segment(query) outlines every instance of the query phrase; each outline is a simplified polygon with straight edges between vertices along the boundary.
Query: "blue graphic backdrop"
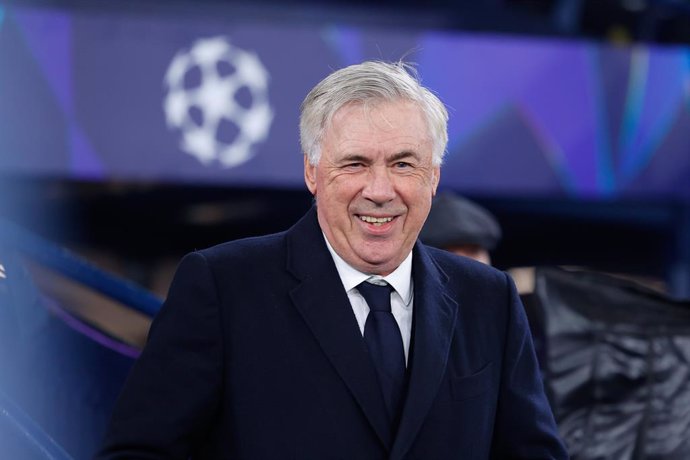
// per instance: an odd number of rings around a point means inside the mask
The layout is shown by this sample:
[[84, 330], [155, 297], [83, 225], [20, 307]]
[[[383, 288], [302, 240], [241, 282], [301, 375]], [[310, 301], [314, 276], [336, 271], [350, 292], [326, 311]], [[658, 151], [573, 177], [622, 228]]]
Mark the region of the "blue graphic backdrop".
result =
[[[448, 154], [442, 175], [442, 185], [472, 193], [496, 195], [559, 196], [608, 199], [625, 197], [690, 199], [690, 49], [682, 47], [618, 47], [583, 41], [566, 41], [453, 33], [428, 30], [399, 30], [331, 24], [291, 24], [198, 14], [160, 15], [129, 11], [109, 12], [0, 5], [0, 174], [262, 186], [303, 187], [302, 162], [297, 129], [299, 104], [311, 87], [333, 69], [366, 59], [407, 59], [416, 62], [424, 83], [436, 91], [451, 109]], [[223, 37], [234, 46], [255, 54], [269, 73], [268, 98], [274, 116], [266, 139], [253, 145], [251, 160], [230, 169], [215, 161], [203, 163], [180, 148], [180, 132], [167, 125], [163, 105], [166, 94], [164, 76], [175, 55], [189, 49], [199, 38]]]

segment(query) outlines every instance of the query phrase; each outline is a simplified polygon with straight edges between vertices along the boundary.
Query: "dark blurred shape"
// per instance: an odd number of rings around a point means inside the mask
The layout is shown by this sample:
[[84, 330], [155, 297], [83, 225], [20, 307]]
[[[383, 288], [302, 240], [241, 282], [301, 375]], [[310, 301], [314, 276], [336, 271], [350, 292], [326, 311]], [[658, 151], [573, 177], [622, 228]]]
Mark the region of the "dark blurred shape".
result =
[[[8, 419], [0, 422], [0, 459], [49, 458], [60, 459], [69, 457], [41, 457], [26, 455], [4, 455], [3, 447], [13, 453], [25, 451], [24, 441], [35, 439], [34, 448], [49, 453], [55, 442], [76, 459], [90, 459], [102, 437], [117, 395], [138, 353], [136, 348], [77, 316], [73, 305], [75, 285], [81, 285], [80, 293], [93, 290], [108, 298], [152, 308], [157, 307], [159, 301], [142, 289], [104, 273], [69, 252], [16, 227], [8, 222], [0, 221], [0, 264], [2, 268], [0, 279], [0, 396], [6, 396], [7, 406], [17, 406], [8, 413], [3, 406], [5, 401], [0, 398], [0, 415], [6, 414]], [[16, 438], [17, 431], [34, 424], [37, 430], [46, 434], [45, 438], [34, 437], [29, 429], [24, 438]], [[84, 297], [94, 303], [98, 301], [96, 296]]]
[[629, 280], [587, 271], [569, 271], [553, 268], [537, 268], [536, 274], [535, 296], [528, 313], [540, 356], [547, 389], [559, 428], [573, 459], [640, 459], [673, 460], [690, 458], [690, 303], [673, 301], [661, 293]]
[[450, 192], [446, 191], [438, 194], [434, 200], [427, 220], [420, 234], [420, 239], [426, 244], [480, 260], [487, 263], [488, 252], [494, 249], [501, 238], [501, 229], [496, 219], [490, 212], [474, 202]]

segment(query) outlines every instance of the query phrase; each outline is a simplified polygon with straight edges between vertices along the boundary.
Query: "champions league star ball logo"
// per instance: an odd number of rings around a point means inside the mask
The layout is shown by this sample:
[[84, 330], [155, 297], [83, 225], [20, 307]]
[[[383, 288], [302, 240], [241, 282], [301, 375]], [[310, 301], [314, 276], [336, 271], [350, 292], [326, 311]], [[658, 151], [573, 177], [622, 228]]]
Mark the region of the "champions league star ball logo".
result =
[[168, 126], [181, 134], [180, 148], [198, 159], [201, 163], [206, 164], [217, 161], [225, 167], [232, 167], [247, 161], [253, 156], [253, 145], [266, 139], [273, 117], [273, 112], [268, 102], [267, 90], [269, 75], [256, 55], [232, 45], [225, 36], [197, 40], [190, 49], [178, 52], [167, 70], [164, 83], [166, 91], [164, 109]]

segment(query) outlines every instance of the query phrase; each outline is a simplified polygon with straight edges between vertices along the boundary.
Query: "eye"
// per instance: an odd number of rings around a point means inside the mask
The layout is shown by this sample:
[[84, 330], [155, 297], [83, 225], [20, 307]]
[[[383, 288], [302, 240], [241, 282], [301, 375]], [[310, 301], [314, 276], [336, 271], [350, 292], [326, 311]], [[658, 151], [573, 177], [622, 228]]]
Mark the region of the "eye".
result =
[[395, 163], [395, 167], [398, 169], [404, 169], [412, 167], [412, 164], [408, 162], [400, 161], [399, 161]]
[[349, 163], [346, 163], [343, 167], [347, 169], [360, 169], [364, 167], [364, 163], [360, 162], [353, 162]]

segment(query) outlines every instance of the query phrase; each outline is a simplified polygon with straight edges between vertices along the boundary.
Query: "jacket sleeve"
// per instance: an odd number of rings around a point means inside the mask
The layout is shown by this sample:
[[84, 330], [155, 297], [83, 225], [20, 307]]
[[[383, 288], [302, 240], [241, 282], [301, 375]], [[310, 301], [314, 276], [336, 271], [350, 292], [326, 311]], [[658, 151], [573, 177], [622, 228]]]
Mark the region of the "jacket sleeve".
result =
[[218, 409], [222, 369], [222, 341], [216, 285], [205, 257], [199, 253], [191, 253], [182, 260], [174, 277], [167, 299], [152, 324], [146, 346], [133, 368], [115, 407], [103, 445], [96, 459], [187, 459], [194, 450], [194, 446], [210, 427]]
[[545, 394], [526, 316], [513, 281], [505, 274], [508, 294], [508, 314], [505, 337], [499, 398], [492, 447], [491, 459], [568, 459], [565, 446], [559, 436], [552, 412]]

